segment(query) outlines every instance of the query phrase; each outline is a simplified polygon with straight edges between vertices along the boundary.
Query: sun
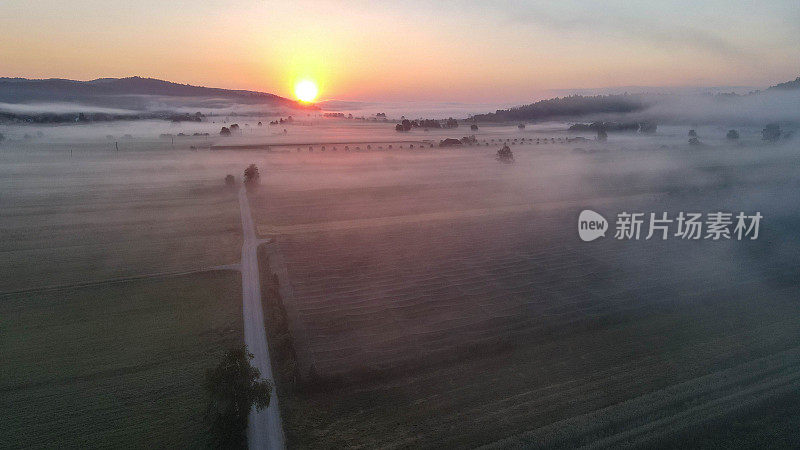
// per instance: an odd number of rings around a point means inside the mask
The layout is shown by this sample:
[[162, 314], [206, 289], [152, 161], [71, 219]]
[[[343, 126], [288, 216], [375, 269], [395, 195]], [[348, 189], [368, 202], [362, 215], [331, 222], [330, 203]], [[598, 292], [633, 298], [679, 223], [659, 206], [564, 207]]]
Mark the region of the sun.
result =
[[303, 102], [312, 102], [317, 96], [318, 92], [318, 88], [316, 84], [312, 81], [308, 80], [302, 80], [295, 85], [295, 94], [298, 99]]

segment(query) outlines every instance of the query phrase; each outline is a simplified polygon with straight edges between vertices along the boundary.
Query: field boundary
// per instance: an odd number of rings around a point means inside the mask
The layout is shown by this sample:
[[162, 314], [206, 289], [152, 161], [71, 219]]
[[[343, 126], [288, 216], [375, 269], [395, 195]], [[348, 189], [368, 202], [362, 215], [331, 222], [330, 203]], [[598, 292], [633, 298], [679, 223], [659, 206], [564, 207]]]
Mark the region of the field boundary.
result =
[[53, 285], [10, 291], [0, 292], [0, 297], [35, 292], [39, 292], [77, 288], [96, 286], [106, 284], [114, 284], [146, 279], [175, 277], [207, 272], [222, 271], [240, 271], [239, 264], [229, 264], [227, 265], [215, 266], [186, 271], [176, 271], [160, 272], [122, 277], [111, 278], [103, 280], [98, 280], [82, 282]]
[[425, 222], [441, 221], [509, 214], [543, 211], [572, 206], [582, 206], [592, 202], [592, 206], [612, 203], [622, 200], [646, 198], [663, 195], [662, 191], [653, 193], [637, 194], [627, 196], [607, 197], [556, 201], [486, 208], [446, 211], [428, 213], [349, 220], [321, 222], [282, 226], [270, 225], [257, 225], [259, 235], [286, 235], [345, 230], [363, 228], [404, 225]]
[[[294, 301], [294, 294], [286, 265], [277, 243], [274, 240], [264, 245], [265, 251], [267, 258], [269, 273], [274, 275], [278, 281], [278, 293], [284, 308], [286, 310], [290, 333], [295, 343], [295, 347], [308, 348], [309, 342], [307, 331], [300, 319], [300, 314]], [[298, 372], [303, 376], [307, 375], [311, 367], [311, 364], [305, 354], [301, 357], [302, 352], [297, 352], [296, 356], [298, 367]]]

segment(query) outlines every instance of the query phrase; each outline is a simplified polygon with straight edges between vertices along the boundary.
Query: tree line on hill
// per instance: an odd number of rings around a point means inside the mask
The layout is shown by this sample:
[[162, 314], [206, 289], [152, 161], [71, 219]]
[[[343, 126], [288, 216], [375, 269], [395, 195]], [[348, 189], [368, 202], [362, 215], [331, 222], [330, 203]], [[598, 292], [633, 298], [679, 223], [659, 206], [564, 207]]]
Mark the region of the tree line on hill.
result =
[[33, 113], [17, 113], [5, 111], [0, 111], [0, 123], [4, 122], [9, 123], [34, 123], [39, 124], [62, 123], [81, 123], [155, 119], [166, 120], [176, 123], [187, 121], [194, 122], [201, 122], [205, 116], [199, 112], [194, 114], [184, 113], [164, 113], [160, 112], [150, 113], [122, 114], [114, 114], [95, 112], [89, 112], [53, 113], [49, 112]]
[[494, 113], [481, 114], [470, 117], [475, 121], [499, 122], [506, 121], [537, 121], [560, 117], [574, 117], [591, 114], [606, 113], [627, 113], [643, 111], [649, 105], [641, 95], [625, 94], [618, 95], [605, 95], [589, 96], [575, 95], [544, 100], [526, 105], [503, 110], [498, 110]]

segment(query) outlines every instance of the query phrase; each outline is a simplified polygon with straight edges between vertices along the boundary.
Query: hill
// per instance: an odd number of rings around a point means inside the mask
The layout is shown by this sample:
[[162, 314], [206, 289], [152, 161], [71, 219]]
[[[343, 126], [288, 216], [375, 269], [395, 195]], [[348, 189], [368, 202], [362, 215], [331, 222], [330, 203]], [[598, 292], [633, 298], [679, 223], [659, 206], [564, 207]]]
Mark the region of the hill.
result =
[[541, 122], [551, 120], [586, 120], [635, 122], [648, 121], [676, 123], [702, 123], [749, 124], [772, 121], [798, 121], [797, 106], [800, 99], [796, 94], [800, 91], [800, 76], [794, 80], [774, 85], [764, 90], [756, 90], [746, 94], [728, 93], [711, 93], [703, 95], [687, 95], [650, 93], [593, 95], [573, 95], [548, 99], [525, 105], [470, 117], [475, 121], [494, 122]]
[[472, 117], [478, 121], [541, 121], [557, 118], [578, 117], [591, 114], [614, 113], [623, 113], [638, 112], [644, 110], [648, 105], [643, 96], [639, 95], [624, 94], [620, 95], [605, 95], [589, 96], [575, 95], [543, 100], [527, 105], [512, 108], [505, 110], [498, 110], [494, 113], [483, 114]]
[[795, 80], [777, 84], [768, 88], [767, 91], [778, 90], [789, 90], [800, 89], [800, 77], [797, 77]]
[[56, 102], [79, 103], [86, 105], [144, 110], [149, 109], [153, 99], [157, 99], [169, 107], [172, 99], [181, 106], [209, 107], [209, 99], [213, 99], [216, 103], [273, 106], [293, 108], [310, 108], [295, 101], [273, 94], [254, 91], [213, 88], [182, 84], [150, 78], [134, 77], [126, 78], [104, 78], [88, 81], [80, 81], [61, 79], [0, 78], [0, 101], [5, 103]]

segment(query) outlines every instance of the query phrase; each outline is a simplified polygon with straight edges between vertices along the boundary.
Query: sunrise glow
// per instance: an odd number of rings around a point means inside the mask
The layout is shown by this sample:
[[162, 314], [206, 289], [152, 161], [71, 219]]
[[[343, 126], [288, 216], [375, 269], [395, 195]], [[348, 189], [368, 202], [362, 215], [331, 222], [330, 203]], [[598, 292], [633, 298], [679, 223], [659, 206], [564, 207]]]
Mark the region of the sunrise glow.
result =
[[303, 102], [311, 102], [315, 100], [318, 94], [318, 88], [316, 84], [312, 81], [308, 80], [302, 80], [295, 85], [295, 94], [298, 99]]

